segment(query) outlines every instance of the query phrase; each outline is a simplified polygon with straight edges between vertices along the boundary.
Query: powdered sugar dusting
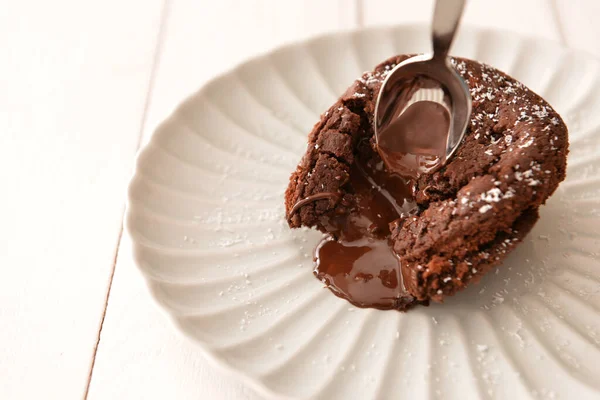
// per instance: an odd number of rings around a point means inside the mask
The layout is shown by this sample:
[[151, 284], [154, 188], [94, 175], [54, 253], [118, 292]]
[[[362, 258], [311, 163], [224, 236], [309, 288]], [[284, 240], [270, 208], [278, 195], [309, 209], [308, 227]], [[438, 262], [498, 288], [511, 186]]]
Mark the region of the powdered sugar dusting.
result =
[[499, 202], [502, 198], [503, 195], [501, 190], [498, 188], [493, 188], [486, 192], [481, 194], [481, 199], [486, 202], [488, 203], [495, 202]]
[[482, 206], [479, 209], [479, 213], [481, 213], [483, 214], [487, 212], [493, 208], [492, 205], [487, 204]]
[[[396, 65], [397, 64], [391, 64], [384, 67], [383, 71], [367, 71], [363, 73], [362, 77], [358, 79], [358, 82], [367, 87], [371, 88], [377, 84], [379, 84], [383, 82], [387, 76]], [[363, 96], [355, 96], [358, 97], [365, 97]]]

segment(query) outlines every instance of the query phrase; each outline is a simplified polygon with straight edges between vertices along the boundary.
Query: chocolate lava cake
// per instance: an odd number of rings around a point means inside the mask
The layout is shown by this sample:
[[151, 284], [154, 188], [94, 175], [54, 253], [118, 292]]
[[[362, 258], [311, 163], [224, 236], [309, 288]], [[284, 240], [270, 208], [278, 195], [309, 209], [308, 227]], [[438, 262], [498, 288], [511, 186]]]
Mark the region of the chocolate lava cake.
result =
[[[402, 287], [391, 303], [353, 302], [348, 294], [335, 290], [331, 275], [315, 273], [337, 294], [360, 306], [371, 306], [403, 310], [415, 304], [427, 304], [430, 300], [438, 302], [477, 281], [495, 266], [501, 263], [531, 229], [538, 218], [538, 210], [565, 177], [568, 144], [567, 129], [561, 118], [545, 100], [508, 75], [490, 66], [462, 58], [453, 58], [453, 65], [469, 86], [472, 99], [472, 113], [464, 139], [454, 155], [443, 167], [432, 173], [403, 181], [404, 186], [394, 183], [390, 173], [378, 154], [373, 127], [374, 107], [382, 82], [393, 67], [409, 56], [401, 55], [385, 60], [371, 72], [366, 72], [324, 113], [309, 135], [307, 151], [292, 174], [285, 196], [286, 211], [290, 227], [314, 227], [327, 234], [325, 243], [345, 240], [356, 244], [362, 235], [383, 241], [398, 261], [398, 274], [390, 285], [390, 272], [370, 274], [342, 272], [347, 280], [365, 282], [377, 278], [388, 288]], [[363, 229], [348, 228], [365, 219], [365, 206], [382, 194], [396, 204], [394, 212], [369, 211], [367, 227]]]

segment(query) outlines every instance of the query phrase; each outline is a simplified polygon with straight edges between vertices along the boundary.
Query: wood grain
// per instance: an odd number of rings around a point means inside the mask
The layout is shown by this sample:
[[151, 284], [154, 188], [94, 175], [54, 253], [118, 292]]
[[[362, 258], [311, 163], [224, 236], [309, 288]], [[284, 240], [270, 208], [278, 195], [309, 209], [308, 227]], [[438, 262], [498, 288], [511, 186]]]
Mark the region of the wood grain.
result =
[[298, 2], [271, 0], [254, 0], [241, 2], [236, 0], [218, 1], [173, 0], [165, 35], [165, 43], [158, 67], [155, 91], [151, 98], [144, 138], [144, 142], [158, 124], [181, 100], [195, 91], [207, 80], [233, 67], [251, 56], [261, 53], [285, 43], [303, 39], [320, 33], [353, 27], [356, 19], [353, 2], [342, 0], [326, 1], [313, 0]]
[[[150, 299], [140, 273], [133, 266], [130, 238], [124, 237], [119, 250], [107, 309], [105, 305], [119, 240], [125, 191], [138, 141], [145, 142], [155, 128], [181, 100], [217, 74], [254, 55], [285, 43], [329, 31], [382, 24], [426, 22], [430, 17], [433, 0], [308, 0], [303, 2], [282, 0], [145, 0], [86, 2], [71, 0], [40, 1], [30, 0], [2, 4], [0, 15], [0, 175], [4, 190], [0, 200], [0, 264], [4, 273], [0, 283], [0, 398], [78, 398], [84, 396], [94, 356], [95, 362], [89, 388], [89, 398], [259, 399], [258, 395], [210, 365], [194, 344], [182, 339]], [[470, 0], [463, 23], [551, 39], [600, 55], [596, 40], [600, 29], [591, 16], [598, 15], [599, 5], [592, 0], [507, 0], [500, 2]], [[162, 17], [168, 18], [160, 32]], [[102, 315], [107, 313], [100, 333]]]
[[[414, 21], [426, 21], [430, 16], [432, 1], [367, 0], [354, 2], [340, 1], [329, 2], [311, 1], [302, 3], [280, 2], [276, 0], [244, 3], [231, 0], [222, 2], [217, 5], [189, 0], [173, 0], [150, 105], [144, 137], [145, 142], [157, 124], [168, 115], [178, 102], [198, 88], [209, 78], [253, 55], [285, 42], [304, 38], [313, 34], [352, 27], [359, 23], [367, 25]], [[152, 303], [142, 278], [133, 265], [129, 237], [121, 246], [112, 290], [90, 390], [90, 399], [119, 398], [159, 398], [172, 397], [186, 399], [198, 398], [200, 389], [205, 399], [256, 399], [260, 397], [237, 381], [217, 370], [203, 357], [193, 343], [181, 339]], [[552, 20], [550, 5], [536, 0], [521, 8], [526, 13], [515, 18], [510, 17], [510, 8], [518, 3], [512, 0], [498, 10], [492, 9], [482, 1], [471, 1], [465, 17], [465, 24], [495, 27], [558, 41], [558, 31]], [[498, 15], [508, 16], [505, 20], [499, 20]], [[385, 3], [392, 8], [392, 12], [385, 8]], [[359, 9], [350, 9], [355, 4]], [[331, 15], [340, 15], [337, 20]]]
[[[467, 0], [465, 11], [462, 24], [493, 29], [501, 29], [531, 36], [540, 37], [556, 40], [560, 39], [559, 32], [554, 23], [551, 3], [547, 0], [504, 0], [500, 2], [491, 2], [487, 0]], [[387, 0], [362, 0], [364, 25], [392, 24], [422, 22], [427, 23], [431, 19], [434, 1], [430, 0], [409, 1]]]
[[0, 264], [3, 272], [0, 287], [0, 397], [4, 399], [39, 398], [68, 399], [81, 398], [86, 388], [121, 226], [124, 193], [138, 140], [162, 0], [85, 2], [58, 0], [50, 2], [24, 1], [1, 5], [0, 18], [0, 179], [3, 188], [0, 200]]
[[[165, 118], [178, 103], [212, 77], [251, 56], [288, 42], [302, 39], [319, 33], [353, 27], [356, 21], [352, 2], [343, 0], [329, 1], [313, 0], [301, 2], [291, 2], [276, 0], [244, 2], [233, 0], [215, 2], [188, 0], [174, 0], [170, 6], [163, 47], [156, 75], [143, 140], [147, 140], [158, 123]], [[256, 399], [261, 398], [237, 381], [214, 369], [193, 344], [181, 338], [151, 300], [141, 276], [134, 266], [129, 238], [121, 245], [101, 339], [89, 392], [89, 399], [125, 398], [132, 399], [166, 398], [189, 399]]]

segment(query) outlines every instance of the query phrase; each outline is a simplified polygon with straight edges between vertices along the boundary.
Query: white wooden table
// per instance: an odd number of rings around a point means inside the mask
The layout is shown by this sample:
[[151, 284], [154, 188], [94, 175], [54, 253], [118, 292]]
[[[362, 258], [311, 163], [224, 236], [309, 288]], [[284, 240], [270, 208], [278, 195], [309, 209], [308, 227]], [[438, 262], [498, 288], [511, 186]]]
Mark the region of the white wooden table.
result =
[[[0, 269], [0, 399], [162, 399], [260, 399], [258, 395], [208, 364], [193, 345], [181, 337], [151, 300], [143, 280], [133, 264], [129, 238], [122, 231], [125, 191], [137, 149], [180, 100], [218, 73], [247, 58], [281, 44], [324, 32], [370, 25], [428, 21], [433, 1], [413, 0], [115, 0], [93, 1], [69, 0], [0, 0]], [[463, 23], [504, 29], [555, 40], [600, 56], [599, 2], [592, 0], [470, 0]]]

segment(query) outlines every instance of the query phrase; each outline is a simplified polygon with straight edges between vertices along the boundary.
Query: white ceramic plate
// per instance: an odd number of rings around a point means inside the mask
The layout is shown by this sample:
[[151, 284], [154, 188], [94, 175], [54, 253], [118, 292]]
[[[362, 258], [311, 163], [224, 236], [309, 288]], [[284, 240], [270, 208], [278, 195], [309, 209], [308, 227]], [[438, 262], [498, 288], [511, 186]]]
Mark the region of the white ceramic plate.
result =
[[129, 193], [127, 224], [134, 243], [136, 259], [157, 301], [166, 309], [179, 329], [196, 341], [211, 359], [270, 397], [340, 399], [457, 399], [498, 398], [599, 399], [600, 387], [600, 64], [586, 55], [562, 48], [556, 44], [493, 31], [462, 29], [452, 53], [486, 62], [506, 71], [546, 98], [564, 117], [571, 131], [568, 177], [541, 212], [541, 219], [531, 234], [500, 269], [444, 304], [417, 308], [405, 314], [357, 308], [331, 294], [313, 277], [311, 254], [320, 234], [305, 230], [290, 231], [284, 220], [283, 195], [289, 176], [305, 150], [306, 136], [319, 116], [360, 73], [393, 54], [428, 50], [429, 31], [423, 26], [404, 26], [335, 34], [288, 46], [251, 60], [216, 79], [187, 100], [159, 128], [140, 155]]

